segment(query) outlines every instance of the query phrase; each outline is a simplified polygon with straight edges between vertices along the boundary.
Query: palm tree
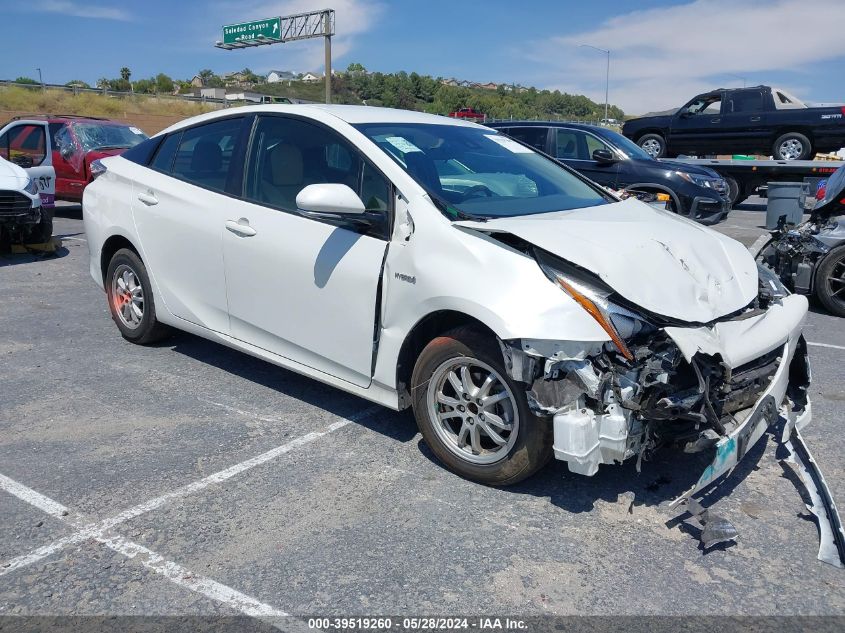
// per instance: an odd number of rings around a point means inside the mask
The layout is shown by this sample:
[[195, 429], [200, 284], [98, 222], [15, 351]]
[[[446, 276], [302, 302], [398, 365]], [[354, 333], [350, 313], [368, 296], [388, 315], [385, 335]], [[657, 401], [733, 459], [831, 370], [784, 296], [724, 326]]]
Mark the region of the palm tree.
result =
[[128, 81], [131, 76], [131, 72], [129, 68], [124, 66], [120, 70], [120, 75], [123, 80]]

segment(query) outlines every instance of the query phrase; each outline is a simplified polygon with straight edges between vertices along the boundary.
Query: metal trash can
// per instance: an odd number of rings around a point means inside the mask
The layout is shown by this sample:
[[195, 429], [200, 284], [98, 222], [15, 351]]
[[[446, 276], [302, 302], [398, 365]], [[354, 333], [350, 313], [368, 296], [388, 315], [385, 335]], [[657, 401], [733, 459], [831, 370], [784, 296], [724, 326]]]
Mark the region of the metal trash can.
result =
[[768, 182], [768, 199], [766, 221], [766, 229], [776, 229], [779, 218], [785, 215], [787, 223], [796, 225], [802, 222], [804, 210], [802, 204], [802, 192], [805, 199], [807, 189], [804, 182]]

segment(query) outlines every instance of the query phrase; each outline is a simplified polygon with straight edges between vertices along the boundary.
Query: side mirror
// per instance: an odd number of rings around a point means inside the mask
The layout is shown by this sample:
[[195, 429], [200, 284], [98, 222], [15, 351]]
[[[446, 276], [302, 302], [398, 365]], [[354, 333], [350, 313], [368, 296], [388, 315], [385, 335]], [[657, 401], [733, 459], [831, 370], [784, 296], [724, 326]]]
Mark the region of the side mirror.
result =
[[323, 183], [309, 185], [302, 189], [296, 197], [296, 206], [302, 211], [316, 215], [339, 216], [360, 216], [365, 213], [365, 206], [356, 193], [345, 184]]
[[602, 163], [611, 163], [616, 162], [616, 158], [612, 152], [607, 149], [601, 148], [593, 151], [592, 155], [592, 159], [597, 162]]

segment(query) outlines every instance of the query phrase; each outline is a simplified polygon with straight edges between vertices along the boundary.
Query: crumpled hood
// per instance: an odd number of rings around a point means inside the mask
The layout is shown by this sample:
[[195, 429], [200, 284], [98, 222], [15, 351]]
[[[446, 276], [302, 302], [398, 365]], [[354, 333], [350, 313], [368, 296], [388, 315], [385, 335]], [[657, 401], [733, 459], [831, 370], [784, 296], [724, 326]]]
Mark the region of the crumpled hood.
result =
[[625, 299], [653, 313], [689, 322], [706, 323], [745, 307], [758, 293], [758, 275], [756, 265], [748, 250], [738, 242], [677, 215], [654, 208], [633, 198], [621, 202], [575, 210], [483, 221], [458, 221], [453, 224], [489, 233], [510, 233], [598, 276]]
[[26, 185], [29, 178], [27, 172], [19, 166], [0, 157], [0, 189], [5, 190], [20, 190]]

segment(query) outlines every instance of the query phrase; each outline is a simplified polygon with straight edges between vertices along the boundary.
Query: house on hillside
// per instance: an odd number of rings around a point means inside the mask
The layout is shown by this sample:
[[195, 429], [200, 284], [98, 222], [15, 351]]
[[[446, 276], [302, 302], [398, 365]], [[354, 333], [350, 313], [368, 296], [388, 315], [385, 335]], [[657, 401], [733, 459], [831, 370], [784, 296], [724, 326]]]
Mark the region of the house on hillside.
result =
[[498, 86], [496, 83], [492, 82], [487, 82], [489, 83], [480, 84], [476, 84], [476, 87], [487, 90], [497, 90]]
[[193, 88], [202, 88], [205, 84], [203, 78], [198, 75], [195, 75], [192, 79], [190, 83]]
[[300, 79], [305, 82], [312, 83], [321, 81], [323, 79], [320, 76], [310, 72], [307, 72], [301, 76]]
[[296, 73], [291, 71], [275, 70], [271, 70], [266, 76], [266, 83], [277, 83], [285, 81], [291, 81], [296, 79]]
[[457, 79], [453, 78], [448, 78], [450, 79], [445, 79], [440, 82], [443, 85], [455, 87], [459, 85], [460, 83]]

